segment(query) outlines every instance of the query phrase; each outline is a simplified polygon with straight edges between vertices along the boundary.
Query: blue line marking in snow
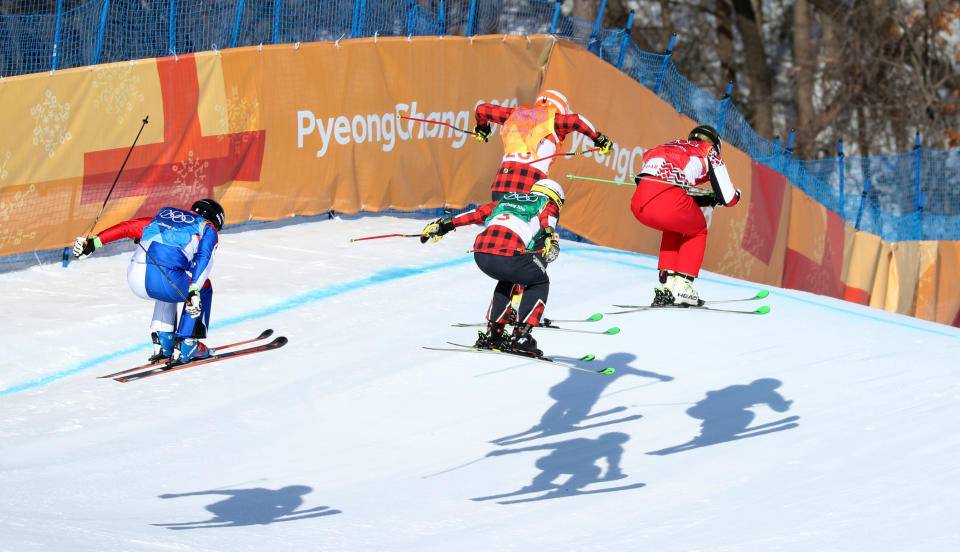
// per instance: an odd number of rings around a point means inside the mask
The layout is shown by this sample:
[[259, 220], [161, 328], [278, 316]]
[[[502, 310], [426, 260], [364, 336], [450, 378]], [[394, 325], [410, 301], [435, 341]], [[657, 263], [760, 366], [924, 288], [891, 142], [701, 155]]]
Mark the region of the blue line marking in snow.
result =
[[[216, 324], [217, 328], [229, 327], [255, 319], [266, 317], [352, 291], [434, 271], [454, 267], [473, 261], [473, 256], [469, 255], [420, 267], [397, 267], [385, 269], [365, 278], [349, 282], [335, 284], [314, 290], [285, 300], [277, 304], [256, 310], [244, 315], [220, 321]], [[85, 361], [73, 367], [63, 370], [20, 384], [0, 390], [0, 396], [11, 394], [42, 386], [101, 364], [132, 353], [150, 348], [150, 345], [137, 345]]]

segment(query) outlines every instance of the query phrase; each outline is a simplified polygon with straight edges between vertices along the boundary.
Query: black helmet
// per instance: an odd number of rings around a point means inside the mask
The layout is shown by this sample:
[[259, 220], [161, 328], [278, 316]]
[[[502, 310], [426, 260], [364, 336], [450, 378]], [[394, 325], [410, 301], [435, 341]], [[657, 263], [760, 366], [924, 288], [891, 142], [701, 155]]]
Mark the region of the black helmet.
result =
[[718, 153], [720, 152], [722, 143], [718, 132], [714, 127], [707, 125], [699, 125], [691, 131], [688, 137], [689, 140], [709, 141], [716, 149]]
[[196, 213], [213, 224], [217, 231], [221, 230], [223, 226], [225, 218], [224, 211], [221, 205], [213, 199], [207, 198], [196, 201], [192, 206], [190, 210]]

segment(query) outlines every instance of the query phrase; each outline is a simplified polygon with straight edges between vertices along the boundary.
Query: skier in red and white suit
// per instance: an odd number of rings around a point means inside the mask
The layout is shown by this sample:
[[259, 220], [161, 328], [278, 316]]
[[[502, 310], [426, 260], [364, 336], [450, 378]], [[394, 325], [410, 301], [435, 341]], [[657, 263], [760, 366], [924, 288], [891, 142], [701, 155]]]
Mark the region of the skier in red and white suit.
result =
[[538, 97], [533, 106], [522, 105], [512, 108], [486, 103], [479, 104], [475, 111], [475, 138], [481, 142], [487, 142], [491, 131], [490, 123], [502, 124], [500, 133], [504, 144], [504, 154], [491, 190], [494, 202], [509, 192], [529, 192], [536, 182], [547, 177], [548, 169], [558, 157], [550, 157], [559, 153], [567, 134], [576, 131], [590, 138], [601, 156], [609, 156], [612, 152], [612, 142], [604, 135], [598, 132], [585, 117], [572, 112], [566, 97], [556, 90], [544, 90]]
[[[731, 207], [739, 202], [742, 192], [733, 186], [726, 167], [720, 157], [721, 141], [717, 130], [707, 125], [701, 125], [692, 130], [687, 140], [678, 140], [661, 145], [646, 152], [643, 157], [643, 166], [636, 178], [637, 187], [631, 201], [631, 209], [636, 218], [645, 225], [663, 232], [658, 261], [662, 289], [656, 289], [654, 305], [672, 304], [682, 306], [703, 304], [691, 283], [699, 274], [705, 251], [708, 230], [702, 208], [719, 205]], [[686, 191], [705, 182], [711, 183], [713, 195], [691, 195]]]

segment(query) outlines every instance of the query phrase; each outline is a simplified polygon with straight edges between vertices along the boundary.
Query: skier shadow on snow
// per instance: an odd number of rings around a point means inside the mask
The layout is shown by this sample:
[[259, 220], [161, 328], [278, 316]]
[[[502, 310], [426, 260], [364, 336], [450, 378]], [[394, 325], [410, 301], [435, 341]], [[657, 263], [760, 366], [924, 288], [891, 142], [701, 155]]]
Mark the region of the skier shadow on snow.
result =
[[539, 422], [525, 431], [495, 439], [489, 442], [499, 445], [510, 445], [545, 437], [590, 428], [620, 423], [635, 420], [643, 417], [638, 414], [584, 424], [582, 422], [625, 411], [628, 407], [621, 406], [591, 414], [591, 410], [609, 385], [619, 378], [630, 375], [656, 379], [662, 382], [673, 381], [673, 377], [630, 367], [630, 363], [637, 359], [636, 355], [628, 353], [612, 353], [602, 360], [597, 359], [588, 363], [616, 368], [612, 376], [599, 376], [570, 369], [568, 377], [551, 388], [547, 394], [556, 401], [542, 416]]
[[302, 496], [312, 491], [312, 487], [301, 485], [292, 485], [276, 490], [261, 488], [201, 491], [185, 493], [158, 495], [163, 499], [205, 495], [228, 495], [226, 499], [208, 505], [204, 508], [213, 514], [212, 518], [203, 521], [156, 524], [151, 525], [165, 527], [174, 530], [223, 527], [233, 527], [253, 525], [264, 525], [276, 522], [297, 520], [338, 514], [342, 511], [323, 506], [302, 510], [297, 510], [303, 503]]
[[752, 437], [790, 429], [798, 427], [799, 416], [790, 416], [771, 422], [749, 427], [756, 415], [749, 408], [759, 405], [767, 405], [776, 412], [786, 412], [792, 404], [775, 390], [781, 386], [782, 382], [772, 378], [760, 378], [747, 385], [734, 385], [715, 391], [708, 391], [705, 398], [686, 411], [689, 416], [701, 420], [701, 433], [686, 443], [646, 453], [652, 455], [666, 455], [730, 441]]
[[[539, 496], [498, 501], [499, 504], [511, 504], [598, 493], [619, 491], [644, 487], [645, 483], [637, 483], [604, 488], [584, 489], [588, 484], [626, 479], [627, 475], [623, 473], [620, 467], [621, 458], [624, 451], [623, 445], [629, 438], [628, 434], [617, 432], [609, 432], [595, 439], [578, 438], [547, 444], [511, 449], [498, 449], [490, 452], [487, 456], [498, 456], [523, 452], [549, 450], [549, 454], [537, 460], [535, 466], [542, 471], [529, 484], [513, 492], [474, 498], [470, 499], [476, 501], [496, 500], [533, 493], [546, 492]], [[596, 464], [600, 459], [605, 459], [607, 464], [606, 473]], [[567, 473], [571, 476], [563, 483], [553, 482]]]

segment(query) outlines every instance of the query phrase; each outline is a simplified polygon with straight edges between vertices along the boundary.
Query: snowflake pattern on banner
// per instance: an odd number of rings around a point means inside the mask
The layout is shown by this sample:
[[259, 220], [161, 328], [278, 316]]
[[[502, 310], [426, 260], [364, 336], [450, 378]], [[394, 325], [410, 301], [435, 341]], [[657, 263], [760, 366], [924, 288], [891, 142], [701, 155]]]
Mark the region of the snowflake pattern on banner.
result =
[[11, 217], [10, 216], [11, 211], [24, 207], [28, 196], [37, 192], [35, 187], [32, 183], [26, 192], [15, 192], [13, 201], [9, 203], [0, 201], [0, 225], [2, 225], [2, 230], [0, 230], [0, 250], [9, 243], [16, 245], [20, 244], [26, 239], [35, 239], [37, 234], [35, 231], [25, 234], [22, 229], [11, 230], [7, 225]]
[[171, 169], [177, 176], [174, 182], [174, 196], [185, 202], [201, 196], [207, 192], [208, 188], [206, 184], [207, 178], [206, 170], [209, 166], [209, 161], [203, 160], [196, 158], [193, 149], [188, 152], [188, 159], [175, 164]]
[[246, 133], [256, 129], [259, 102], [255, 99], [251, 102], [240, 96], [238, 88], [233, 86], [229, 96], [225, 98], [225, 104], [217, 104], [214, 109], [220, 114], [220, 121], [221, 127], [229, 136], [217, 135], [218, 142], [227, 139], [231, 140], [235, 153], [240, 154], [241, 146], [251, 139], [251, 135]]
[[57, 146], [69, 141], [72, 137], [66, 126], [70, 116], [70, 106], [69, 102], [60, 103], [49, 88], [45, 93], [45, 99], [40, 103], [30, 109], [30, 114], [34, 117], [36, 125], [33, 131], [32, 143], [43, 147], [49, 158], [54, 157]]
[[139, 90], [140, 77], [134, 73], [132, 66], [97, 70], [93, 84], [93, 89], [99, 89], [97, 96], [93, 101], [93, 106], [102, 109], [108, 116], [115, 116], [118, 125], [122, 124], [134, 109], [136, 104], [143, 104], [145, 95]]
[[721, 259], [718, 264], [717, 272], [725, 274], [751, 274], [755, 264], [760, 261], [750, 253], [748, 249], [742, 247], [741, 243], [745, 238], [747, 222], [747, 217], [739, 217], [730, 221], [730, 239], [726, 240], [726, 248]]

